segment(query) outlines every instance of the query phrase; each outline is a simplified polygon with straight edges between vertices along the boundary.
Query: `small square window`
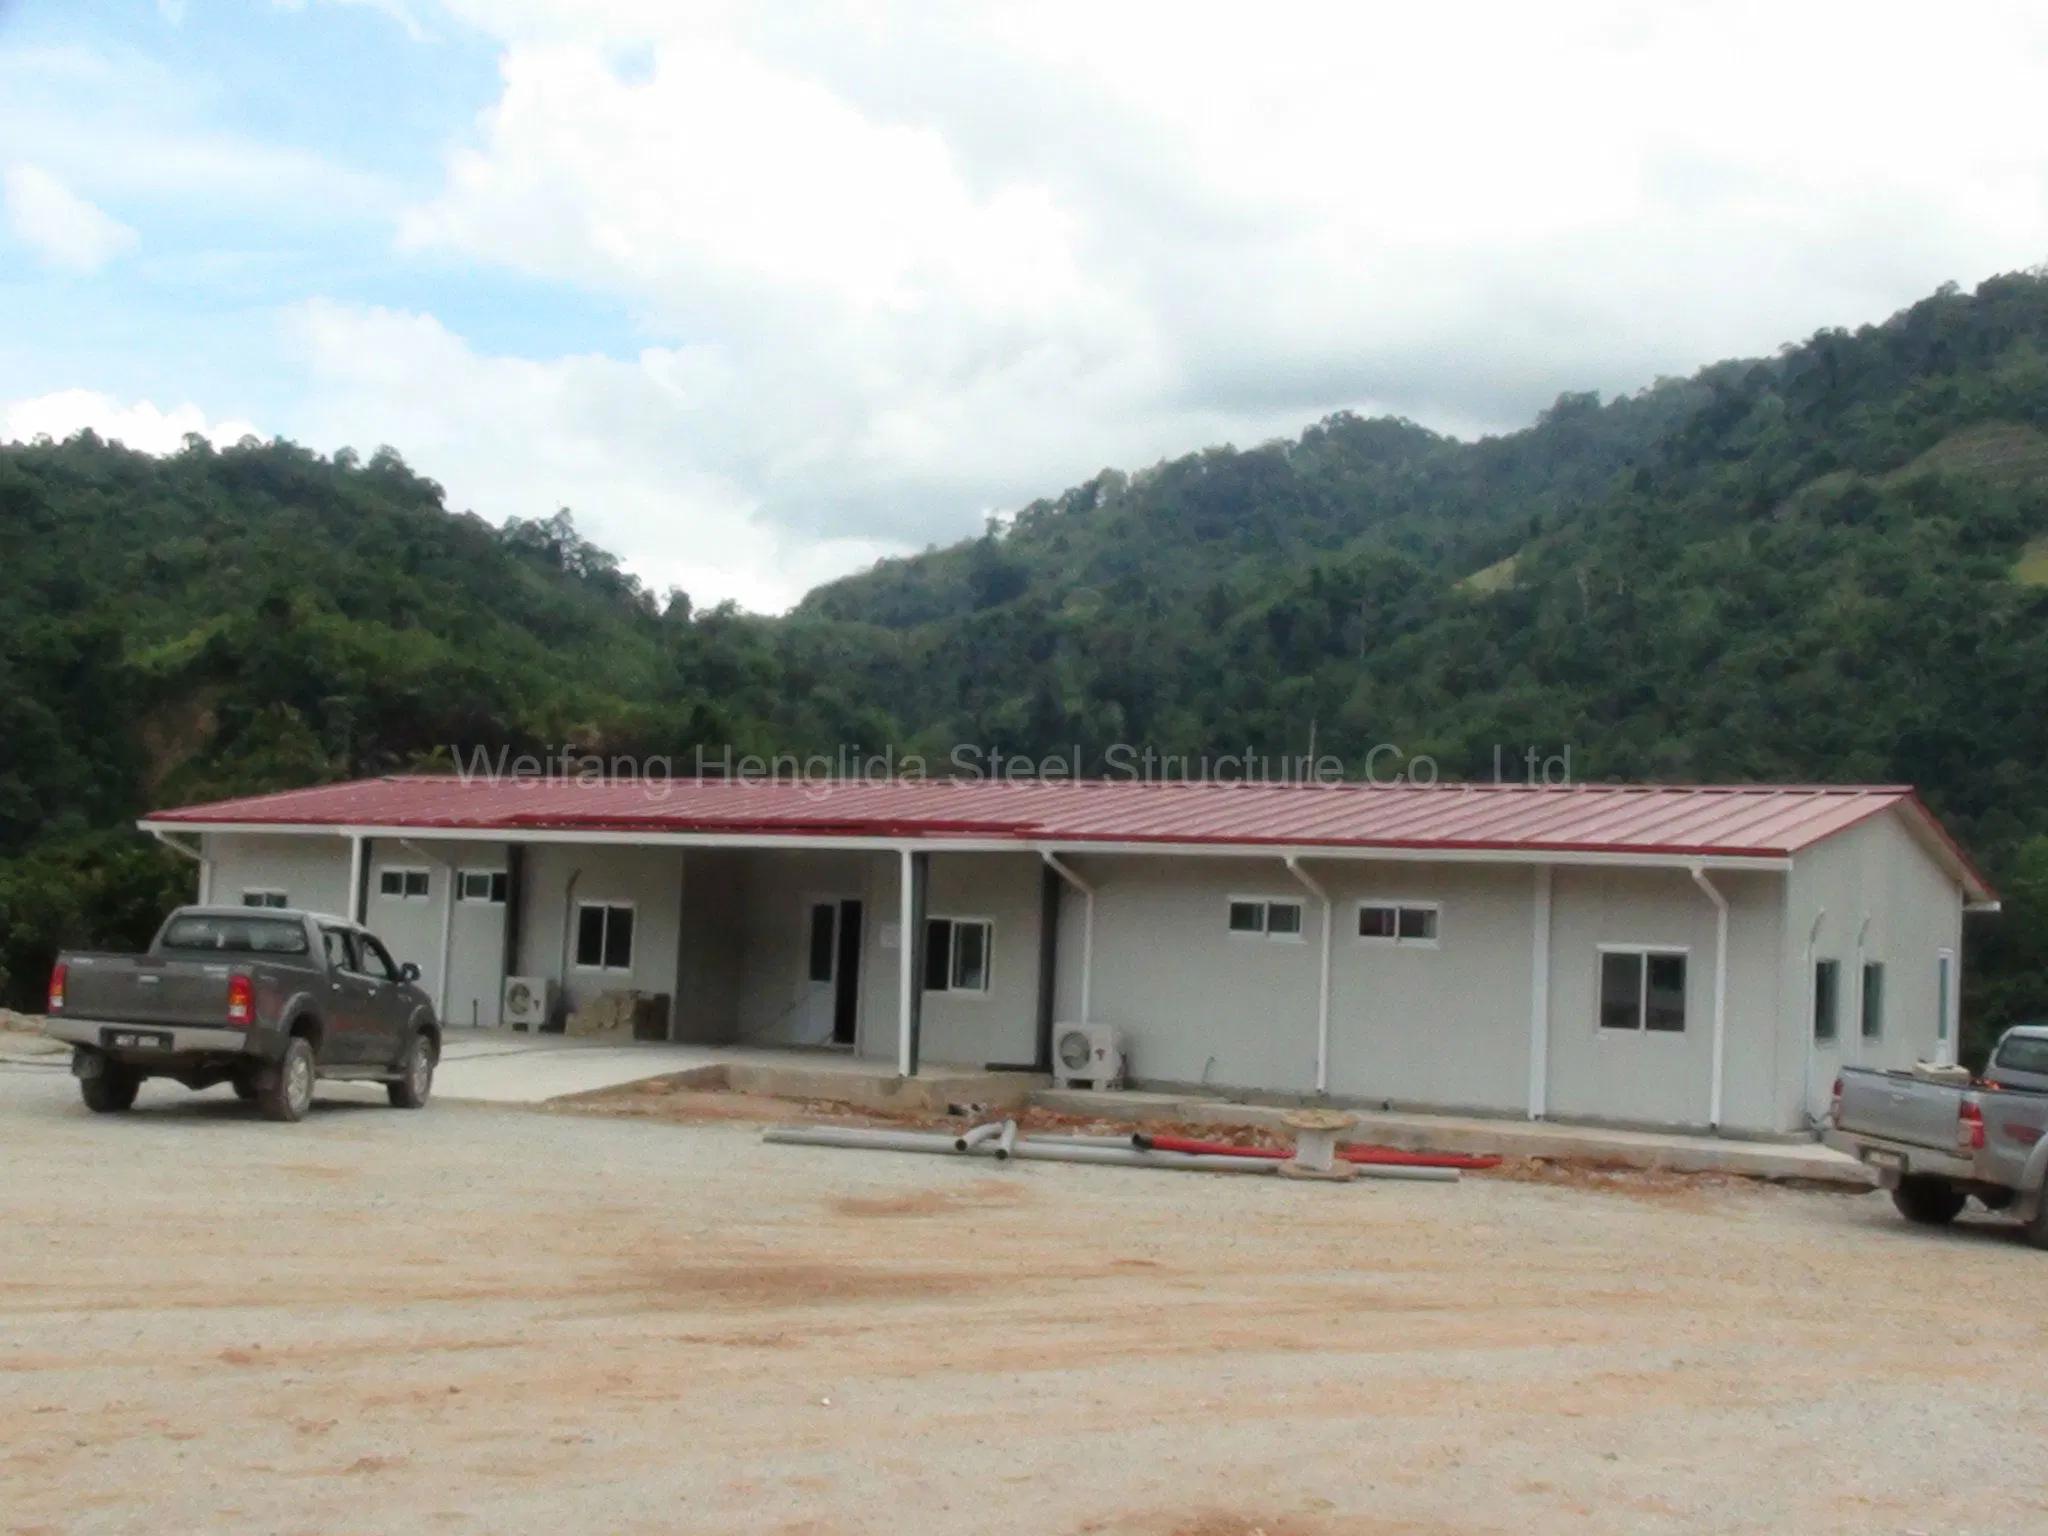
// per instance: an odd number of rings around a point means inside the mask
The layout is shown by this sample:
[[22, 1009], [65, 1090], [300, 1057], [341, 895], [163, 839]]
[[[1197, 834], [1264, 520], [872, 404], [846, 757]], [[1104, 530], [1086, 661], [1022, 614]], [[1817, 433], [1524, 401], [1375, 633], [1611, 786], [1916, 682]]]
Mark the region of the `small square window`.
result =
[[1600, 962], [1599, 1026], [1603, 1030], [1678, 1034], [1686, 1030], [1686, 996], [1687, 956], [1681, 952], [1638, 950], [1602, 951]]
[[1391, 906], [1369, 905], [1360, 906], [1358, 913], [1358, 934], [1362, 938], [1391, 940], [1397, 938], [1399, 923], [1399, 909]]
[[1398, 916], [1398, 936], [1401, 940], [1434, 941], [1437, 933], [1437, 912], [1434, 908], [1422, 907], [1401, 907]]
[[936, 918], [927, 921], [924, 963], [924, 990], [937, 993], [954, 992], [985, 995], [989, 990], [992, 953], [992, 925], [988, 920]]
[[1259, 902], [1233, 900], [1229, 906], [1229, 931], [1239, 933], [1257, 934], [1265, 931], [1266, 904]]
[[423, 869], [385, 868], [379, 872], [379, 896], [403, 899], [427, 899], [430, 892], [429, 872]]
[[1303, 908], [1299, 903], [1277, 901], [1268, 904], [1267, 931], [1270, 936], [1296, 936], [1302, 932]]
[[501, 905], [506, 902], [508, 893], [508, 875], [501, 871], [465, 870], [458, 876], [457, 900]]
[[632, 967], [632, 946], [634, 926], [634, 910], [631, 906], [584, 902], [577, 907], [576, 964], [579, 968], [630, 971]]

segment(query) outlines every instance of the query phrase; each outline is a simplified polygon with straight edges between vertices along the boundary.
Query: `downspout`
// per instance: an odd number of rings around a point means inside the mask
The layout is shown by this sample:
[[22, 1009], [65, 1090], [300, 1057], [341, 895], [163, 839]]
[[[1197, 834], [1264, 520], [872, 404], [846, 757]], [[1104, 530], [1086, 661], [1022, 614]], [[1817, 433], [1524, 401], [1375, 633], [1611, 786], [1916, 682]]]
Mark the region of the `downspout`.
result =
[[452, 942], [452, 917], [455, 900], [455, 865], [450, 861], [445, 861], [410, 840], [400, 839], [400, 846], [440, 867], [445, 875], [436, 988], [435, 1015], [444, 1025], [447, 1020], [447, 1002]]
[[151, 834], [159, 843], [193, 861], [198, 865], [197, 903], [202, 906], [210, 903], [211, 863], [200, 851], [177, 840], [171, 835], [152, 827]]
[[1714, 904], [1716, 911], [1716, 930], [1714, 996], [1711, 1041], [1710, 1128], [1718, 1132], [1723, 1117], [1726, 1043], [1726, 1007], [1729, 907], [1726, 898], [1712, 883], [1701, 864], [1695, 863], [1690, 870], [1693, 880]]
[[1052, 851], [1040, 849], [1041, 856], [1047, 866], [1083, 895], [1083, 931], [1080, 994], [1080, 1024], [1092, 1022], [1092, 960], [1095, 899], [1095, 888], [1081, 878]]
[[1321, 945], [1319, 975], [1315, 1069], [1315, 1092], [1320, 1095], [1327, 1093], [1328, 1070], [1333, 908], [1328, 892], [1302, 869], [1297, 855], [1286, 855], [1284, 862], [1291, 875], [1319, 901], [1321, 909]]

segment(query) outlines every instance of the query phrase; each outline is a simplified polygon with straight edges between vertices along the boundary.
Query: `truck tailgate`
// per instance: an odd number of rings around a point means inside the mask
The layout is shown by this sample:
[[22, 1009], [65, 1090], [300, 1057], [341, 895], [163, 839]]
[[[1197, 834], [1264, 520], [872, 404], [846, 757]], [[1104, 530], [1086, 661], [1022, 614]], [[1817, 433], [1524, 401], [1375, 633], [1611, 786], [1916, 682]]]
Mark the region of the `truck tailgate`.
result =
[[1839, 1131], [1944, 1151], [1955, 1149], [1959, 1109], [1968, 1090], [1959, 1085], [1935, 1082], [1904, 1072], [1886, 1072], [1851, 1068], [1841, 1073], [1842, 1095], [1836, 1123]]
[[106, 954], [73, 954], [66, 956], [67, 974], [65, 1017], [109, 1022], [219, 1027], [226, 1021], [228, 981], [235, 968], [229, 961], [173, 960], [153, 957]]

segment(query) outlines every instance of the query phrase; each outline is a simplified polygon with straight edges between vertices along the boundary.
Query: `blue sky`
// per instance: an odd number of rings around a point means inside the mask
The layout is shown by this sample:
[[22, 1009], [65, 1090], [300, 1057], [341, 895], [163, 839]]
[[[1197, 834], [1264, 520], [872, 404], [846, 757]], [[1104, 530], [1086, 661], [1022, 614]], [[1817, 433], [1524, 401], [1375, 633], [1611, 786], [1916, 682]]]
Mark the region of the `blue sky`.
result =
[[1717, 2], [1651, 11], [1615, 0], [1444, 9], [1280, 0], [1259, 8], [1136, 0], [960, 0], [945, 7], [865, 0], [0, 0], [0, 439], [91, 428], [158, 452], [188, 431], [289, 436], [322, 451], [387, 443], [494, 522], [564, 506], [651, 583], [769, 610], [878, 555], [951, 538], [1104, 467], [1291, 433], [1332, 410], [1391, 411], [1461, 435], [1522, 425], [1562, 390], [1616, 390], [1887, 313], [1938, 286], [2048, 261], [2048, 19], [2026, 3], [1985, 3], [1971, 26], [1936, 29], [1862, 5]]

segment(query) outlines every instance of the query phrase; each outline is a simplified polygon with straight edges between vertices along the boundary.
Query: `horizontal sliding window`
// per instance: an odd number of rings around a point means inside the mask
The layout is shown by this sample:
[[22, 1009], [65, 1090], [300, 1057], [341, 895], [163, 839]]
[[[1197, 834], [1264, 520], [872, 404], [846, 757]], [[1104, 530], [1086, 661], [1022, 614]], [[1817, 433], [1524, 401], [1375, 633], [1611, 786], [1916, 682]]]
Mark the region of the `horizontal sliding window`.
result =
[[1439, 909], [1436, 903], [1374, 902], [1360, 903], [1358, 910], [1357, 937], [1372, 942], [1417, 945], [1433, 945], [1438, 941]]
[[386, 868], [380, 871], [378, 889], [380, 897], [425, 900], [430, 895], [430, 879], [428, 870], [420, 868]]
[[934, 918], [927, 921], [924, 960], [924, 989], [928, 992], [987, 994], [990, 986], [992, 947], [992, 922], [986, 919]]
[[1234, 934], [1280, 938], [1300, 937], [1303, 927], [1303, 906], [1299, 901], [1246, 897], [1232, 897], [1228, 906], [1228, 931]]

